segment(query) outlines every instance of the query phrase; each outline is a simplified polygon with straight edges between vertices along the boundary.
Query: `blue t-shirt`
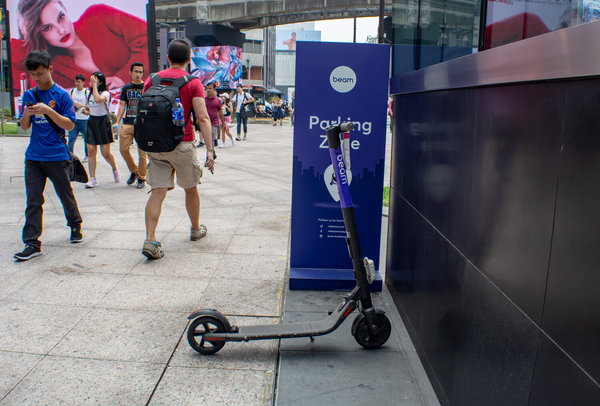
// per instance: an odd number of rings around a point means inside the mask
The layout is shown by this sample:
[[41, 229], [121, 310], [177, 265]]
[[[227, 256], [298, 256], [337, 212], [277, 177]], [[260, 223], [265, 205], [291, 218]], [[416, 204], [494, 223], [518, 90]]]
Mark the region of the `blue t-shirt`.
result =
[[[69, 159], [68, 149], [58, 133], [57, 133], [43, 115], [31, 115], [31, 122], [32, 129], [29, 145], [25, 153], [25, 159], [35, 161], [61, 161]], [[76, 121], [73, 103], [68, 93], [61, 87], [55, 84], [48, 90], [38, 90], [39, 95], [41, 102], [51, 107], [59, 114], [67, 117], [75, 123]], [[32, 89], [26, 91], [22, 98], [24, 111], [26, 102], [37, 103]]]

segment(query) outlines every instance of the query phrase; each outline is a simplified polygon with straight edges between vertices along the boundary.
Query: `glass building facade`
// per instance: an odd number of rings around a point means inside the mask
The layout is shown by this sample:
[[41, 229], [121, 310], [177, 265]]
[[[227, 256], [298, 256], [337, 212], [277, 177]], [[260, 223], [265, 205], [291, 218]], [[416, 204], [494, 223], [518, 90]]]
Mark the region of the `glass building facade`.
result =
[[393, 76], [399, 75], [475, 52], [491, 48], [568, 27], [594, 21], [600, 19], [600, 2], [584, 0], [399, 0], [394, 0], [392, 20], [393, 28]]

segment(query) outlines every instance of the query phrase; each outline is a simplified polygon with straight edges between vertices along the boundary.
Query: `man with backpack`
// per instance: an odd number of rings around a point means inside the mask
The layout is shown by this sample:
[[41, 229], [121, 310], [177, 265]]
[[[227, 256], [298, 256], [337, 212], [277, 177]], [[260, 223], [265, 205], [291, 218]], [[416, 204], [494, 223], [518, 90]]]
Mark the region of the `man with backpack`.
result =
[[[68, 132], [68, 148], [71, 153], [73, 153], [75, 143], [79, 134], [81, 133], [85, 144], [86, 131], [89, 115], [84, 113], [84, 108], [89, 98], [90, 89], [84, 88], [85, 82], [85, 78], [83, 74], [77, 74], [75, 77], [75, 88], [71, 89], [70, 95], [74, 105], [76, 117], [76, 121], [74, 129]], [[88, 157], [87, 146], [84, 144], [85, 157], [83, 162], [86, 162]]]
[[65, 142], [64, 130], [71, 131], [75, 125], [75, 115], [72, 100], [67, 92], [52, 81], [51, 55], [47, 52], [36, 50], [26, 55], [25, 66], [37, 87], [29, 90], [23, 94], [23, 114], [19, 124], [23, 130], [32, 129], [29, 144], [25, 154], [25, 183], [27, 202], [22, 238], [25, 245], [24, 250], [13, 255], [16, 260], [24, 261], [41, 255], [41, 242], [44, 195], [47, 179], [51, 180], [63, 207], [64, 213], [71, 231], [70, 240], [72, 244], [82, 242], [81, 226], [82, 220], [70, 182], [68, 171], [70, 159], [69, 151]]
[[[211, 123], [206, 107], [202, 83], [196, 78], [189, 77], [185, 69], [190, 61], [191, 51], [189, 44], [183, 40], [177, 39], [168, 44], [168, 55], [169, 69], [158, 72], [158, 78], [154, 74], [146, 81], [139, 105], [135, 131], [138, 147], [147, 150], [149, 160], [147, 181], [152, 190], [145, 209], [146, 236], [141, 253], [150, 259], [162, 258], [164, 254], [156, 237], [156, 229], [161, 212], [162, 204], [168, 191], [174, 188], [174, 175], [177, 174], [177, 184], [185, 190], [186, 209], [191, 222], [190, 240], [195, 241], [207, 235], [207, 227], [199, 223], [200, 199], [197, 188], [202, 174], [202, 160], [194, 144], [193, 111], [206, 146], [206, 158], [204, 166], [212, 172], [214, 168], [214, 147], [212, 141]], [[178, 104], [173, 104], [173, 92], [178, 89], [177, 97], [183, 107], [183, 126], [179, 127], [181, 118], [176, 111]], [[163, 109], [163, 113], [151, 111], [167, 101], [172, 104]], [[152, 95], [156, 95], [156, 101], [149, 101]], [[162, 97], [162, 94], [170, 94], [170, 97]]]

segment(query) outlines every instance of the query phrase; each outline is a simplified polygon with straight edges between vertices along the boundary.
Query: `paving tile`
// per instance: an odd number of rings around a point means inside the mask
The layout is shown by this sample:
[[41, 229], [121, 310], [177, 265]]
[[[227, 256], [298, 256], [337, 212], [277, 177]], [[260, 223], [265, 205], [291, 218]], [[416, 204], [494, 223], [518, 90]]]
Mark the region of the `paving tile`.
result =
[[60, 262], [63, 267], [68, 267], [81, 272], [121, 274], [127, 274], [140, 262], [145, 260], [145, 257], [141, 254], [140, 250], [112, 249], [108, 248], [86, 247], [79, 247], [75, 247], [64, 251], [64, 260]]
[[0, 350], [41, 354], [46, 354], [79, 322], [89, 309], [66, 306], [56, 306], [26, 303], [8, 303], [0, 302], [0, 319], [3, 325], [0, 331]]
[[133, 361], [166, 364], [176, 346], [187, 323], [187, 314], [182, 313], [147, 311], [93, 309], [80, 323], [76, 325], [50, 353], [50, 355], [123, 361]]
[[181, 252], [169, 252], [161, 260], [146, 260], [138, 250], [135, 255], [142, 258], [131, 272], [132, 275], [155, 276], [170, 277], [175, 278], [210, 279], [214, 274], [221, 259], [222, 255], [215, 253], [193, 252], [195, 253]]
[[166, 372], [157, 389], [150, 403], [152, 405], [242, 405], [246, 406], [271, 404], [273, 385], [274, 373], [265, 371], [217, 369], [169, 367]]
[[30, 354], [0, 351], [0, 399], [7, 395], [31, 370], [44, 356]]
[[237, 234], [233, 236], [226, 253], [236, 254], [234, 253], [245, 254], [268, 255], [276, 256], [286, 255], [288, 246], [288, 239], [279, 236], [265, 235], [257, 236], [237, 235]]
[[40, 274], [43, 270], [32, 268], [17, 269], [13, 264], [5, 264], [9, 266], [0, 266], [0, 300], [6, 297], [24, 285], [30, 282]]
[[[211, 235], [216, 234], [226, 234], [231, 235], [235, 233], [239, 226], [244, 214], [242, 209], [232, 209], [226, 205], [222, 209], [216, 209], [214, 208], [201, 210], [200, 219], [200, 223], [207, 226], [208, 231]], [[175, 232], [180, 233], [189, 233], [191, 225], [188, 219], [187, 221], [181, 221], [174, 229]]]
[[25, 377], [9, 395], [2, 400], [2, 405], [77, 405], [85, 403], [112, 405], [116, 404], [129, 405], [145, 405], [164, 368], [162, 365], [137, 363], [56, 357], [46, 356], [30, 374]]
[[[192, 349], [187, 340], [187, 334], [183, 336], [171, 361], [170, 366], [205, 368], [251, 370], [275, 371], [278, 354], [278, 340], [261, 340], [246, 342], [229, 342], [215, 354], [208, 356], [203, 355]], [[234, 317], [227, 317], [230, 324], [242, 326], [245, 325], [271, 325], [278, 322], [278, 318]]]
[[83, 272], [76, 268], [68, 266], [55, 266], [41, 273], [37, 277], [13, 292], [5, 300], [33, 303], [89, 307], [94, 306], [122, 279], [122, 275], [90, 273]]
[[282, 290], [282, 283], [278, 281], [268, 280], [251, 280], [225, 279], [213, 278], [207, 288], [197, 306], [198, 309], [205, 308], [212, 309], [216, 309], [222, 313], [228, 315], [261, 316], [278, 317], [281, 310], [280, 306]]
[[314, 352], [290, 352], [282, 351], [277, 387], [277, 406], [298, 405], [308, 406], [321, 405], [335, 406], [358, 405], [388, 405], [419, 406], [424, 404], [419, 392], [404, 361], [402, 354], [378, 351], [364, 351], [359, 353], [318, 351]]
[[186, 232], [172, 232], [163, 238], [159, 235], [156, 236], [161, 242], [164, 251], [172, 256], [178, 252], [197, 252], [218, 253], [222, 253], [226, 251], [232, 239], [232, 235], [218, 234], [211, 233], [209, 229], [207, 236], [197, 241], [191, 241], [189, 238], [190, 235], [189, 230]]
[[215, 277], [223, 280], [236, 279], [253, 280], [257, 279], [264, 280], [283, 281], [287, 265], [287, 256], [275, 256], [227, 253], [223, 254], [216, 270]]
[[208, 280], [202, 279], [176, 279], [160, 277], [151, 277], [131, 275], [126, 275], [118, 284], [97, 306], [101, 308], [146, 310], [161, 311], [190, 312], [195, 311], [208, 285]]
[[99, 248], [128, 249], [141, 250], [145, 237], [145, 232], [142, 230], [134, 231], [112, 230], [107, 230], [99, 234], [94, 242], [94, 247]]

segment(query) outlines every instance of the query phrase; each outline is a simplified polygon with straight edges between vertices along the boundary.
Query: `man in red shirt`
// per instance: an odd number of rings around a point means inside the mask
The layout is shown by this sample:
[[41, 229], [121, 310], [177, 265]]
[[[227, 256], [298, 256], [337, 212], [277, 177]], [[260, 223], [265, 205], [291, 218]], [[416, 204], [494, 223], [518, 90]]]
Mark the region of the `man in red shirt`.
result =
[[[225, 131], [225, 121], [222, 109], [222, 102], [216, 93], [215, 83], [211, 82], [205, 86], [206, 97], [205, 100], [207, 110], [211, 121], [213, 145], [217, 147], [217, 140], [219, 137], [219, 128], [221, 128], [224, 137]], [[222, 139], [222, 144], [224, 147], [224, 139]]]
[[[199, 223], [200, 205], [200, 199], [197, 188], [202, 174], [202, 161], [199, 156], [200, 152], [194, 147], [194, 130], [192, 120], [188, 120], [183, 141], [171, 152], [148, 152], [149, 163], [147, 181], [151, 188], [151, 193], [145, 209], [146, 239], [143, 245], [142, 254], [151, 259], [163, 258], [164, 254], [156, 237], [156, 229], [161, 212], [162, 204], [166, 196], [167, 191], [174, 188], [174, 175], [177, 174], [177, 184], [185, 190], [186, 202], [186, 209], [191, 222], [190, 240], [194, 241], [202, 238], [208, 233], [205, 225]], [[206, 145], [206, 161], [203, 165], [213, 172], [214, 168], [214, 149], [211, 139], [211, 125], [205, 102], [203, 88], [200, 80], [191, 80], [180, 89], [180, 99], [184, 109], [184, 117], [189, 117], [193, 108], [203, 138]], [[158, 72], [159, 77], [175, 79], [187, 75], [186, 67], [190, 61], [191, 50], [189, 45], [183, 40], [177, 39], [170, 42], [168, 49], [168, 55], [169, 69]], [[143, 91], [151, 87], [151, 82], [149, 78], [145, 84]]]

